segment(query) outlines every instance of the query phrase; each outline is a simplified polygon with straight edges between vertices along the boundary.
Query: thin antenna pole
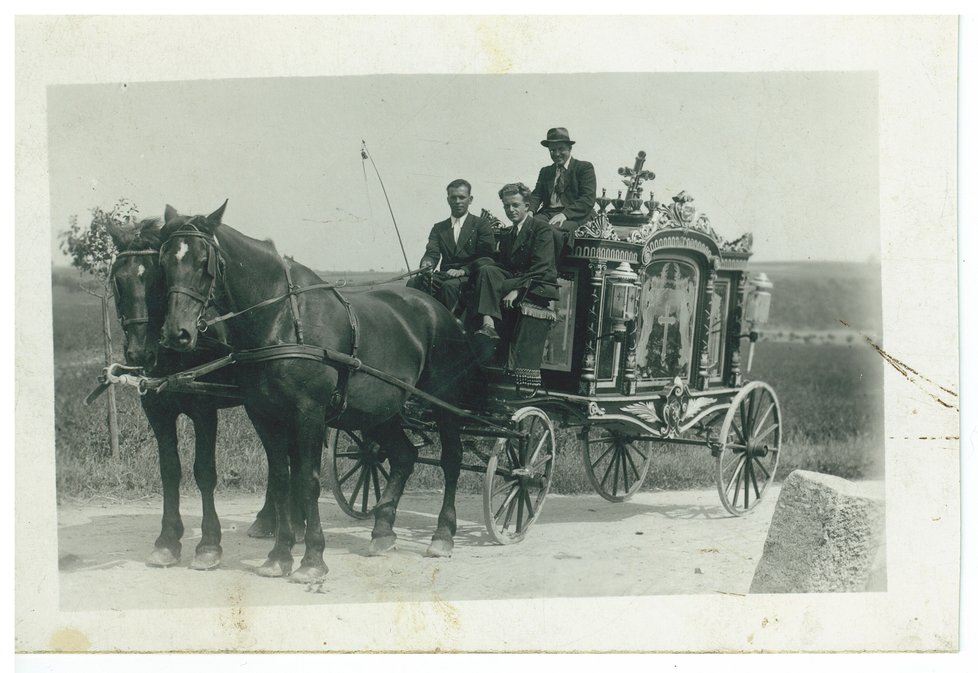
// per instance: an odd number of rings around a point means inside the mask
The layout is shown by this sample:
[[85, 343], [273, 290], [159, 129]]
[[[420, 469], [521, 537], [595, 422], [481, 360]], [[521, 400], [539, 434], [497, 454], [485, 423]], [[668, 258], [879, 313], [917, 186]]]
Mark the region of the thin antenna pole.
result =
[[396, 221], [386, 190], [385, 186], [374, 161], [368, 151], [364, 140], [361, 140], [361, 156], [363, 160], [369, 160], [374, 169], [380, 183], [392, 220], [405, 263], [406, 270], [410, 270], [411, 268]]

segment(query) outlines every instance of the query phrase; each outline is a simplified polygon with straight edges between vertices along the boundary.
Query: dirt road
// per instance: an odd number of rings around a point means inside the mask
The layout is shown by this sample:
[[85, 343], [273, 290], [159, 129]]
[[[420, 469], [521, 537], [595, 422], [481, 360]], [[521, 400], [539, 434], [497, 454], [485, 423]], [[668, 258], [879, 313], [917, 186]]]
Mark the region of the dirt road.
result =
[[540, 517], [522, 543], [502, 547], [491, 542], [482, 523], [482, 497], [469, 495], [458, 498], [459, 527], [453, 559], [432, 559], [421, 556], [434, 529], [440, 494], [412, 492], [403, 498], [398, 517], [399, 548], [384, 558], [365, 557], [370, 537], [370, 522], [349, 519], [328, 496], [320, 501], [327, 542], [325, 560], [331, 571], [321, 587], [309, 587], [256, 576], [252, 570], [263, 562], [272, 542], [248, 538], [245, 533], [261, 503], [258, 497], [219, 498], [218, 506], [224, 531], [222, 567], [214, 571], [192, 571], [188, 566], [200, 533], [200, 500], [184, 498], [181, 509], [186, 529], [182, 564], [166, 570], [144, 565], [158, 531], [162, 503], [155, 501], [107, 505], [65, 505], [59, 508], [60, 605], [63, 610], [124, 610], [144, 608], [221, 607], [232, 594], [238, 604], [258, 606], [407, 601], [731, 593], [747, 593], [778, 495], [775, 485], [756, 511], [746, 517], [732, 518], [721, 507], [715, 490], [644, 492], [625, 504], [611, 504], [595, 496], [550, 496]]

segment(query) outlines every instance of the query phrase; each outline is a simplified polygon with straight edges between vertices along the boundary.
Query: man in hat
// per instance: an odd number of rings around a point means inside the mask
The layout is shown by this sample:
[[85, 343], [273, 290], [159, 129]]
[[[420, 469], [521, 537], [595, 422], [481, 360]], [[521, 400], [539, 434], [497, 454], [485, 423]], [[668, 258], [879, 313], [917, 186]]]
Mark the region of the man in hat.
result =
[[522, 183], [506, 184], [499, 192], [504, 212], [513, 225], [507, 233], [501, 236], [499, 258], [495, 263], [492, 259], [478, 260], [475, 264], [475, 310], [482, 319], [482, 326], [476, 334], [479, 339], [493, 343], [499, 339], [496, 322], [502, 318], [502, 309], [513, 309], [520, 300], [527, 300], [527, 293], [538, 303], [547, 304], [558, 297], [553, 231], [545, 219], [530, 212], [529, 205], [530, 189]]
[[[487, 221], [467, 212], [472, 200], [470, 183], [463, 179], [456, 179], [447, 186], [447, 200], [451, 214], [449, 218], [433, 225], [429, 235], [425, 253], [420, 262], [421, 269], [432, 273], [414, 276], [408, 283], [409, 287], [426, 290], [430, 281], [434, 296], [452, 311], [456, 310], [463, 285], [467, 282], [470, 271], [469, 267], [474, 260], [492, 255], [495, 247], [495, 239], [491, 225]], [[440, 272], [433, 272], [440, 263]]]
[[575, 143], [570, 137], [566, 128], [558, 127], [549, 129], [547, 138], [540, 143], [549, 149], [552, 163], [541, 169], [531, 197], [531, 206], [537, 214], [547, 218], [551, 227], [563, 232], [565, 241], [573, 234], [574, 230], [591, 216], [596, 197], [596, 179], [593, 164], [571, 157], [572, 147]]

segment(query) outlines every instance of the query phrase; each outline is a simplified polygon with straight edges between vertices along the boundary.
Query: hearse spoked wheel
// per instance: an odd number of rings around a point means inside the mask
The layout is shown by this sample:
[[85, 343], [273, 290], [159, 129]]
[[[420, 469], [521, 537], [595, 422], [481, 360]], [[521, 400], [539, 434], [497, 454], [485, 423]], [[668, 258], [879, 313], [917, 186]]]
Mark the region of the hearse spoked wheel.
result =
[[376, 442], [365, 440], [359, 431], [350, 431], [328, 428], [326, 440], [326, 461], [329, 482], [337, 503], [344, 512], [353, 518], [364, 519], [370, 517], [387, 484], [389, 473], [385, 456]]
[[721, 501], [725, 509], [733, 515], [740, 516], [752, 510], [760, 501], [768, 487], [773, 483], [781, 452], [782, 422], [779, 402], [772, 388], [764, 382], [754, 381], [743, 387], [733, 399], [723, 421], [719, 438], [722, 444], [716, 457], [716, 482]]
[[651, 448], [647, 442], [631, 439], [628, 434], [621, 431], [600, 426], [593, 426], [584, 437], [583, 452], [585, 471], [591, 485], [600, 496], [611, 502], [624, 502], [640, 489], [650, 468], [652, 455]]
[[512, 418], [514, 430], [525, 433], [525, 439], [498, 438], [494, 446], [487, 465], [483, 494], [486, 526], [491, 538], [499, 544], [511, 544], [521, 541], [529, 528], [538, 517], [552, 482], [556, 453], [556, 444], [553, 424], [546, 412], [534, 407], [523, 407], [515, 412]]

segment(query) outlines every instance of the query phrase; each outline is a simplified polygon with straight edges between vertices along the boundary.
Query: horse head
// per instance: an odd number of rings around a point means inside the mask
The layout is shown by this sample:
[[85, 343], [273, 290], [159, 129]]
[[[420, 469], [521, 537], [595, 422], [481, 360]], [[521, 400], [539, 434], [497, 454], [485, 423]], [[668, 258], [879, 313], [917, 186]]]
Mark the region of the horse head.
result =
[[165, 287], [162, 269], [159, 263], [159, 251], [161, 243], [159, 218], [150, 218], [120, 226], [111, 223], [106, 227], [118, 251], [110, 273], [117, 315], [121, 323], [124, 335], [124, 351], [126, 362], [131, 365], [152, 369], [157, 362], [159, 341], [163, 320], [165, 296]]
[[227, 202], [208, 216], [181, 216], [172, 206], [166, 205], [162, 234], [165, 241], [160, 249], [160, 263], [165, 274], [167, 291], [166, 316], [162, 330], [161, 345], [176, 351], [187, 352], [195, 349], [200, 332], [204, 330], [203, 314], [212, 304], [223, 264], [216, 237]]

